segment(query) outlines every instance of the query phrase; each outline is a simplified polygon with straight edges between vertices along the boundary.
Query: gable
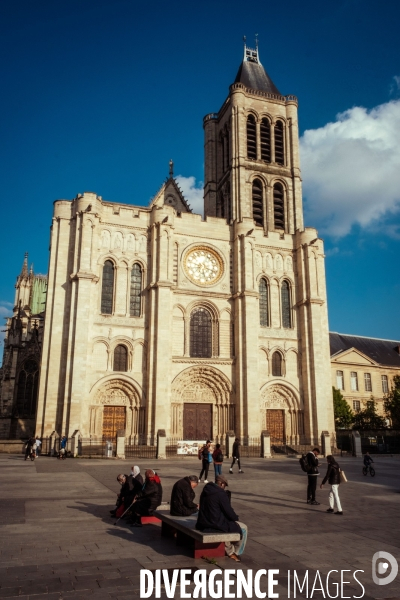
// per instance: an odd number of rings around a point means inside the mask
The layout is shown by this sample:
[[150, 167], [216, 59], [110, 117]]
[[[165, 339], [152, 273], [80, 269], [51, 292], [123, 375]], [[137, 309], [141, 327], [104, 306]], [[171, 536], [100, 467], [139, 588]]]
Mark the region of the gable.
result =
[[174, 178], [170, 177], [163, 185], [150, 204], [150, 206], [156, 205], [160, 207], [164, 205], [172, 206], [177, 212], [184, 212], [191, 213], [190, 205], [187, 202]]
[[352, 348], [339, 354], [332, 356], [331, 360], [337, 363], [341, 363], [343, 364], [348, 363], [361, 365], [372, 366], [379, 364], [374, 361], [361, 352], [354, 348]]

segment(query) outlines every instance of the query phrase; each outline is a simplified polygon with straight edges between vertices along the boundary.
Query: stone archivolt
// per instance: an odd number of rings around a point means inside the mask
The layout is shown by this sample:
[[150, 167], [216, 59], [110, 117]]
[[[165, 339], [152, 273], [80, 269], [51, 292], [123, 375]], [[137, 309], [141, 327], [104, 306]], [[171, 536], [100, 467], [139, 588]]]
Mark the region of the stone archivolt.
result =
[[271, 409], [276, 408], [284, 408], [296, 410], [299, 408], [299, 403], [293, 392], [286, 387], [281, 385], [273, 385], [264, 390], [261, 395], [262, 403], [262, 407]]
[[205, 402], [221, 404], [230, 404], [232, 401], [232, 386], [228, 379], [218, 370], [205, 366], [195, 366], [180, 373], [173, 382], [172, 387], [172, 395], [175, 402]]
[[95, 394], [94, 403], [98, 405], [112, 405], [119, 406], [123, 405], [138, 409], [141, 403], [139, 394], [132, 384], [122, 380], [113, 379], [103, 384], [99, 390]]

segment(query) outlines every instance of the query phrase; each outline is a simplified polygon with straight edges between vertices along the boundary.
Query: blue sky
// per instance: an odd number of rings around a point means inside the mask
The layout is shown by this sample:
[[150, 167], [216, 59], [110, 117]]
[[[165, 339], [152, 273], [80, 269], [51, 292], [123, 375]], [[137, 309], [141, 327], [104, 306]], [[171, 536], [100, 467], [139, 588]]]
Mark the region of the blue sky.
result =
[[246, 34], [249, 46], [258, 32], [262, 63], [282, 94], [298, 95], [301, 136], [301, 153], [306, 225], [317, 227], [325, 241], [330, 330], [400, 340], [399, 300], [400, 200], [400, 54], [398, 28], [400, 5], [398, 1], [341, 0], [327, 2], [288, 0], [283, 4], [254, 0], [250, 5], [236, 0], [193, 3], [180, 1], [141, 3], [131, 0], [4, 0], [0, 3], [1, 93], [0, 100], [0, 165], [2, 188], [2, 274], [0, 286], [0, 318], [10, 313], [14, 298], [14, 284], [26, 250], [36, 272], [47, 272], [49, 233], [54, 199], [71, 199], [82, 191], [93, 191], [110, 201], [146, 205], [166, 178], [170, 157], [192, 204], [199, 206], [203, 176], [203, 116], [220, 108], [242, 60], [242, 35]]

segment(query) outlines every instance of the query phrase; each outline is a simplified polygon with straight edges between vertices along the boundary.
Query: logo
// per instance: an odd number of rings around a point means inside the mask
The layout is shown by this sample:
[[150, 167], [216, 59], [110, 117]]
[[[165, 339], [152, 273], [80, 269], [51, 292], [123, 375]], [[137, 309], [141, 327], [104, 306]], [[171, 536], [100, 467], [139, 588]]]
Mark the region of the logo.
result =
[[[397, 561], [394, 556], [389, 553], [383, 551], [379, 551], [374, 554], [372, 560], [372, 576], [373, 580], [376, 585], [386, 585], [394, 581], [398, 573], [398, 565]], [[385, 575], [387, 572], [389, 567], [389, 563], [391, 567], [391, 572], [384, 577], [378, 577], [378, 575]]]

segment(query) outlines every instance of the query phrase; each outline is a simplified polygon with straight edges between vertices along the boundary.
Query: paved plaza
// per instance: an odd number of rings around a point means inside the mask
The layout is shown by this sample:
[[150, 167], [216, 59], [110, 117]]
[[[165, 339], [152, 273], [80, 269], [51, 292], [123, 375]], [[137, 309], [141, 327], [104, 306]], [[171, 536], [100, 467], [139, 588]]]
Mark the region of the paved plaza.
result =
[[[0, 539], [1, 553], [0, 576], [0, 597], [50, 600], [88, 598], [92, 600], [139, 597], [139, 576], [141, 568], [151, 569], [195, 567], [210, 570], [217, 566], [190, 557], [189, 550], [174, 545], [173, 540], [161, 538], [159, 525], [147, 525], [140, 529], [129, 527], [123, 520], [116, 527], [109, 513], [119, 489], [115, 476], [120, 472], [128, 473], [133, 462], [110, 459], [69, 459], [64, 461], [42, 456], [33, 463], [24, 461], [22, 456], [0, 455]], [[331, 570], [348, 570], [344, 595], [361, 597], [362, 591], [351, 575], [357, 569], [364, 570], [357, 576], [365, 588], [364, 598], [400, 598], [400, 575], [390, 585], [378, 586], [372, 582], [371, 559], [376, 551], [387, 551], [400, 560], [400, 457], [378, 457], [375, 462], [377, 475], [374, 479], [361, 475], [362, 460], [353, 458], [338, 459], [350, 482], [339, 487], [344, 516], [327, 514], [329, 485], [318, 491], [317, 498], [322, 505], [314, 507], [306, 504], [306, 478], [296, 459], [284, 458], [276, 459], [243, 459], [244, 475], [228, 475], [234, 510], [249, 527], [249, 537], [242, 563], [238, 564], [228, 558], [218, 559], [220, 569], [279, 569], [279, 584], [276, 590], [281, 598], [287, 599], [287, 570], [295, 571], [303, 577], [307, 569], [313, 578], [317, 569], [323, 578]], [[137, 460], [142, 472], [147, 468], [156, 468], [162, 480], [165, 500], [169, 500], [173, 482], [184, 476], [199, 473], [200, 463], [197, 457], [162, 461]], [[324, 598], [322, 591], [314, 593], [313, 598]], [[203, 483], [196, 490], [199, 499]], [[321, 473], [326, 473], [323, 458]], [[225, 462], [224, 475], [229, 472]]]

